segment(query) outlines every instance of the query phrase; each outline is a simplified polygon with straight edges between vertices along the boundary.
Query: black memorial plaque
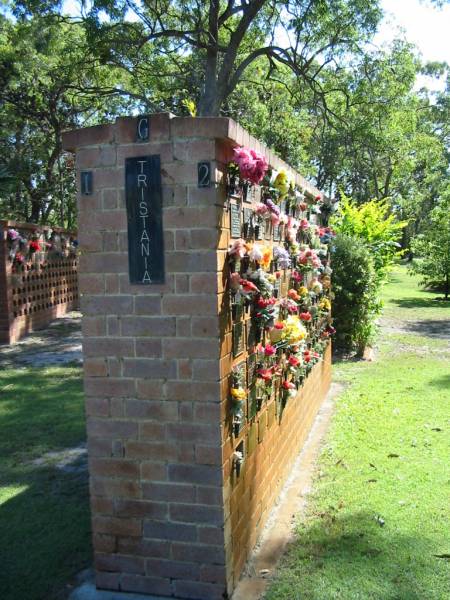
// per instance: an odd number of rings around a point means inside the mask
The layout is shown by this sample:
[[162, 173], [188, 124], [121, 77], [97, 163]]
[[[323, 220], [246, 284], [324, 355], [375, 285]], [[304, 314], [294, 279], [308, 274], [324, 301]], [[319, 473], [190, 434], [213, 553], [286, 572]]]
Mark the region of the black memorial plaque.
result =
[[241, 238], [241, 209], [239, 204], [234, 204], [234, 203], [230, 205], [230, 233], [231, 237], [236, 238]]
[[128, 233], [129, 273], [130, 283], [137, 284], [160, 284], [165, 282], [163, 233], [162, 220], [162, 203], [160, 155], [126, 158], [125, 170], [126, 203], [127, 211]]
[[93, 172], [91, 171], [81, 171], [80, 175], [81, 181], [81, 191], [82, 195], [91, 195], [93, 192]]

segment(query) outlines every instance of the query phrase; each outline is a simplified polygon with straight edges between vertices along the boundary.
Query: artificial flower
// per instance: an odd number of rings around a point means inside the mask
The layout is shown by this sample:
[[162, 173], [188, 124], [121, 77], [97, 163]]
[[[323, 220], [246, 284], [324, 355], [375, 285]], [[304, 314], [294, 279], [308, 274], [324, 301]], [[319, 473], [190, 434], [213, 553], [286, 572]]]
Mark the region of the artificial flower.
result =
[[270, 246], [266, 246], [263, 248], [263, 252], [262, 259], [259, 261], [262, 268], [264, 269], [268, 269], [270, 265], [272, 258], [272, 249]]
[[245, 241], [241, 238], [236, 240], [230, 246], [228, 250], [228, 254], [231, 256], [235, 256], [241, 258], [242, 258], [246, 255], [247, 251], [247, 245]]
[[297, 302], [301, 300], [301, 299], [298, 293], [294, 288], [288, 290], [288, 297]]
[[307, 322], [311, 321], [312, 317], [310, 312], [307, 311], [307, 312], [300, 313], [299, 318], [303, 321]]
[[235, 272], [230, 274], [230, 284], [232, 289], [236, 291], [240, 288], [240, 283], [241, 277], [239, 273]]
[[29, 242], [29, 248], [32, 253], [40, 251], [41, 249], [40, 243], [37, 241], [33, 240]]
[[284, 329], [284, 323], [280, 321], [279, 321], [275, 323], [274, 326], [275, 329], [280, 330]]
[[260, 245], [256, 244], [255, 243], [249, 253], [249, 257], [251, 261], [253, 261], [258, 262], [262, 260], [263, 256], [263, 247]]
[[291, 262], [290, 256], [288, 252], [284, 247], [276, 246], [273, 250], [274, 259], [278, 262], [278, 266], [282, 269], [286, 269], [290, 268]]
[[234, 162], [238, 165], [242, 179], [246, 180], [253, 184], [259, 184], [262, 180], [268, 169], [268, 163], [264, 157], [253, 150], [244, 147], [234, 148]]
[[257, 371], [257, 375], [267, 383], [272, 381], [273, 377], [273, 370], [271, 369], [258, 369]]
[[289, 365], [292, 367], [296, 367], [300, 365], [301, 364], [301, 360], [297, 357], [295, 355], [291, 355], [288, 360]]
[[294, 315], [290, 315], [287, 319], [282, 334], [282, 338], [287, 342], [292, 344], [293, 343], [301, 341], [306, 337], [307, 333], [306, 329], [302, 324], [298, 316]]
[[240, 400], [241, 401], [246, 399], [246, 393], [244, 389], [242, 388], [231, 388], [231, 394], [236, 400]]
[[264, 354], [264, 355], [269, 357], [275, 355], [276, 353], [276, 348], [273, 346], [269, 344], [265, 344], [267, 345], [263, 348]]
[[324, 311], [329, 312], [331, 309], [331, 303], [329, 299], [327, 298], [322, 298], [319, 303], [319, 308]]
[[276, 176], [273, 182], [273, 187], [279, 191], [282, 196], [284, 196], [288, 193], [289, 189], [289, 183], [287, 173], [283, 170], [281, 170]]
[[9, 230], [8, 228], [7, 236], [10, 241], [14, 241], [18, 239], [20, 237], [20, 233], [16, 230], [12, 228], [10, 228]]

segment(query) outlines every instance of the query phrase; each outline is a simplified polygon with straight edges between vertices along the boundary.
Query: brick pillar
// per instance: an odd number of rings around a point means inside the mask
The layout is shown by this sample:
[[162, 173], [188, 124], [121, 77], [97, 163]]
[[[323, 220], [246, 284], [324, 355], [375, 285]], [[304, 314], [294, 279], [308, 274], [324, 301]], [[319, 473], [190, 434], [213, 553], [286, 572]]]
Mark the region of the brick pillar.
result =
[[9, 281], [10, 281], [11, 267], [8, 258], [7, 235], [7, 221], [0, 221], [0, 343], [4, 343], [9, 344], [11, 340], [10, 330], [11, 324], [11, 297]]
[[[137, 142], [137, 118], [119, 118], [116, 123], [65, 133], [64, 148], [76, 152], [78, 182], [82, 171], [92, 171], [93, 193], [85, 196], [78, 191], [81, 301], [92, 520], [97, 588], [198, 600], [223, 600], [231, 594], [248, 553], [255, 541], [329, 383], [317, 369], [304, 401], [283, 427], [264, 412], [265, 423], [270, 432], [263, 445], [262, 425], [253, 440], [251, 422], [243, 433], [247, 446], [260, 445], [239, 481], [232, 472], [235, 438], [230, 434], [229, 375], [233, 364], [229, 296], [225, 293], [230, 226], [224, 173], [234, 144], [243, 144], [264, 153], [274, 168], [288, 167], [229, 118], [174, 118], [168, 114], [151, 115], [148, 141]], [[125, 201], [125, 158], [158, 155], [161, 163], [165, 274], [165, 284], [129, 284], [127, 220]], [[198, 162], [211, 162], [211, 187], [198, 188]], [[264, 484], [263, 464], [269, 474], [270, 485]], [[300, 414], [304, 421], [302, 427], [295, 427]], [[285, 455], [273, 448], [283, 447]], [[297, 175], [303, 187], [308, 184]]]

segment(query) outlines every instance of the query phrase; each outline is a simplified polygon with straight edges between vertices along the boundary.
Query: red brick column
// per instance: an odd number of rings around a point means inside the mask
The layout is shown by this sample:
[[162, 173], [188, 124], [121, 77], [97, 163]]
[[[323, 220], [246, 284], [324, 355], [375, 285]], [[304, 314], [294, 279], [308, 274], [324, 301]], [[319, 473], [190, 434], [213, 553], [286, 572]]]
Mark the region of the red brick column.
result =
[[7, 229], [6, 222], [0, 222], [0, 343], [10, 344], [11, 309], [11, 301], [10, 284], [9, 286], [11, 268], [8, 259], [7, 236]]
[[[173, 118], [169, 114], [151, 115], [149, 142], [136, 142], [137, 118], [119, 118], [116, 123], [65, 133], [64, 148], [76, 152], [77, 172], [93, 171], [93, 194], [78, 196], [79, 220], [81, 309], [83, 313], [83, 342], [93, 536], [97, 587], [104, 589], [200, 600], [222, 600], [231, 594], [245, 560], [259, 532], [329, 383], [317, 367], [303, 407], [292, 411], [283, 428], [274, 426], [252, 461], [238, 483], [231, 474], [233, 443], [230, 432], [228, 387], [232, 364], [229, 301], [226, 291], [229, 230], [225, 180], [226, 165], [233, 145], [244, 144], [264, 153], [274, 168], [288, 167], [231, 120], [223, 118]], [[161, 285], [129, 285], [127, 219], [125, 203], [125, 158], [159, 154], [161, 162], [166, 283]], [[212, 187], [199, 188], [197, 166], [200, 161], [211, 161]], [[271, 486], [262, 485], [261, 463], [270, 473]], [[283, 435], [285, 456], [275, 447]], [[297, 418], [303, 418], [302, 428], [295, 428]], [[304, 178], [296, 177], [306, 187]]]

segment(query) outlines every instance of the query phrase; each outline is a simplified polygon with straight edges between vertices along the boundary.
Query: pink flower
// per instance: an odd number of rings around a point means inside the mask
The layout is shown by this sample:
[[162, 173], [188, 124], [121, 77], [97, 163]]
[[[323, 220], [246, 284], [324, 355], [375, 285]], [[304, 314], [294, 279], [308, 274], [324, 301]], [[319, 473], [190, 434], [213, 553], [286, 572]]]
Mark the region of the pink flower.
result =
[[312, 316], [311, 315], [309, 312], [302, 312], [304, 313], [300, 313], [299, 318], [303, 321], [307, 322], [311, 321]]
[[296, 389], [296, 386], [292, 383], [288, 381], [284, 380], [286, 381], [283, 381], [282, 386], [285, 390], [291, 390]]
[[263, 203], [257, 203], [255, 207], [255, 210], [256, 214], [261, 216], [266, 215], [269, 211], [269, 209], [267, 205]]
[[293, 367], [297, 367], [300, 363], [301, 362], [300, 359], [293, 355], [291, 355], [288, 360], [289, 364]]
[[242, 258], [246, 255], [247, 249], [246, 243], [244, 239], [239, 239], [235, 240], [228, 250], [228, 254], [231, 256], [236, 256], [240, 258]]
[[264, 354], [267, 356], [273, 356], [276, 352], [276, 348], [273, 346], [269, 344], [267, 344], [264, 349]]
[[247, 180], [251, 183], [256, 184], [260, 183], [268, 169], [268, 163], [264, 157], [253, 150], [244, 147], [234, 148], [234, 160], [239, 168], [241, 177], [245, 180]]
[[300, 220], [300, 227], [303, 231], [304, 230], [309, 228], [309, 223], [307, 219], [304, 218]]

